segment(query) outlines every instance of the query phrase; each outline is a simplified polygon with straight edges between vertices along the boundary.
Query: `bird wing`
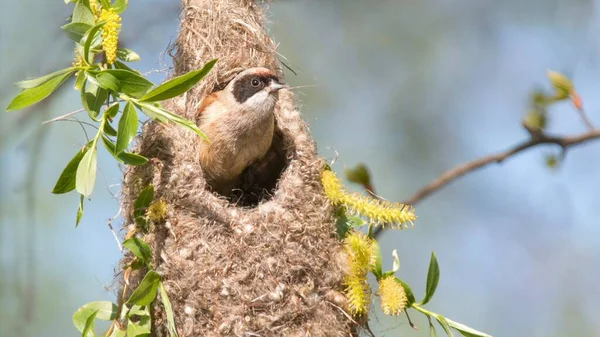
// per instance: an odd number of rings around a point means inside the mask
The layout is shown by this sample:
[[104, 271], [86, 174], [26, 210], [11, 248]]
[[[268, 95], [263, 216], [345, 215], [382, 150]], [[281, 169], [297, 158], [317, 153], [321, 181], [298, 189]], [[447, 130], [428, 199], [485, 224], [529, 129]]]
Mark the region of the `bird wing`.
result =
[[217, 100], [218, 96], [218, 92], [215, 92], [205, 96], [201, 101], [198, 109], [196, 115], [196, 120], [199, 120], [202, 116], [203, 113], [210, 104]]

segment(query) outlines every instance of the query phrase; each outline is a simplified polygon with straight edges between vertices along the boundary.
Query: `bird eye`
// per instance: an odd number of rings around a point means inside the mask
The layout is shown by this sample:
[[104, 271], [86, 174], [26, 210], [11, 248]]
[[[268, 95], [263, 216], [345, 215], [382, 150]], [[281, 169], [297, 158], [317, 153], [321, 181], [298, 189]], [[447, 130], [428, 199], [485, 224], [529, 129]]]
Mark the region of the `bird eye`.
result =
[[253, 87], [257, 87], [260, 86], [261, 81], [259, 79], [255, 78], [251, 80], [251, 84]]

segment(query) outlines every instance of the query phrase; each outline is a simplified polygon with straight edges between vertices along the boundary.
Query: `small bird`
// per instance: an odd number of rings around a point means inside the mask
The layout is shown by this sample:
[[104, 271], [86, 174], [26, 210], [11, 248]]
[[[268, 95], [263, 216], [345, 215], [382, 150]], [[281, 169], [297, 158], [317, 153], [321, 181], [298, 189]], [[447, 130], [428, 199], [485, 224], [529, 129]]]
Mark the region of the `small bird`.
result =
[[278, 91], [289, 87], [281, 83], [277, 75], [267, 68], [258, 67], [247, 69], [238, 74], [223, 90], [212, 93], [203, 98], [198, 109], [196, 121], [200, 129], [204, 132], [209, 141], [201, 141], [199, 157], [201, 166], [208, 184], [214, 191], [226, 197], [238, 183], [243, 172], [253, 164], [260, 160], [267, 152], [271, 146], [273, 140], [275, 125], [274, 110], [278, 97]]

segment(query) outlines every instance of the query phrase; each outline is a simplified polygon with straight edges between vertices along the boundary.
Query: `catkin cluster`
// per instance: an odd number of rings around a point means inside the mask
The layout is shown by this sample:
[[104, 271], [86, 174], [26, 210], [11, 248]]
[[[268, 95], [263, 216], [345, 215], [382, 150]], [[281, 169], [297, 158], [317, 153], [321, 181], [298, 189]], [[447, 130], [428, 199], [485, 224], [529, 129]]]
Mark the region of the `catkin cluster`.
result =
[[118, 44], [118, 35], [120, 31], [121, 27], [121, 19], [119, 15], [112, 9], [102, 9], [100, 16], [100, 21], [106, 21], [106, 22], [102, 29], [102, 47], [106, 57], [106, 62], [109, 64], [113, 64], [116, 60]]
[[399, 228], [403, 228], [412, 223], [416, 218], [411, 206], [376, 199], [355, 193], [349, 193], [345, 191], [341, 182], [331, 170], [324, 170], [321, 175], [321, 181], [326, 195], [333, 205], [338, 206], [342, 206], [351, 212], [365, 217], [379, 225], [392, 224]]

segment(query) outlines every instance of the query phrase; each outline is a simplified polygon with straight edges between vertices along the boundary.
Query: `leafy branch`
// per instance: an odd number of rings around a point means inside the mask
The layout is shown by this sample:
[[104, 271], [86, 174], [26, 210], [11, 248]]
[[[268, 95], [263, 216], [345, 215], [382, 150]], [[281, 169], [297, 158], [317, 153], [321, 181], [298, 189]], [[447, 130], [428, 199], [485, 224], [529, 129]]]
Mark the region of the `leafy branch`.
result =
[[[321, 182], [326, 196], [336, 209], [334, 214], [338, 236], [343, 242], [344, 249], [348, 257], [348, 271], [344, 278], [345, 290], [349, 311], [357, 317], [367, 314], [370, 307], [372, 290], [367, 280], [369, 273], [375, 277], [378, 287], [376, 294], [379, 296], [382, 310], [385, 315], [397, 316], [403, 313], [407, 315], [411, 327], [416, 328], [410, 319], [408, 310], [413, 309], [429, 317], [431, 336], [436, 336], [436, 327], [430, 322], [433, 317], [449, 336], [453, 336], [452, 329], [467, 337], [491, 337], [489, 335], [448, 319], [441, 315], [427, 310], [423, 306], [432, 299], [439, 281], [439, 267], [435, 253], [431, 255], [424, 296], [418, 303], [409, 285], [394, 275], [400, 269], [400, 262], [396, 249], [392, 253], [393, 261], [392, 270], [383, 271], [380, 246], [374, 236], [376, 230], [385, 226], [396, 229], [407, 228], [406, 224], [416, 219], [412, 209], [403, 204], [394, 204], [372, 197], [362, 196], [346, 192], [341, 183], [328, 166], [321, 172]], [[350, 173], [352, 180], [368, 181], [368, 173], [365, 169], [353, 169]], [[367, 235], [356, 229], [367, 225]]]
[[80, 98], [83, 108], [56, 118], [50, 121], [60, 120], [80, 111], [86, 111], [93, 126], [97, 126], [97, 132], [91, 141], [81, 148], [63, 170], [51, 193], [60, 194], [75, 190], [81, 195], [77, 215], [76, 225], [83, 215], [83, 199], [91, 197], [96, 180], [98, 143], [100, 142], [117, 162], [129, 165], [143, 165], [149, 160], [138, 154], [127, 151], [137, 131], [140, 112], [152, 119], [161, 122], [174, 122], [206, 138], [195, 123], [164, 109], [159, 102], [182, 95], [202, 79], [213, 67], [216, 60], [209, 61], [200, 69], [194, 70], [156, 86], [144, 77], [140, 72], [129, 67], [124, 63], [139, 61], [139, 55], [130, 49], [117, 47], [120, 27], [120, 15], [127, 7], [127, 0], [102, 1], [86, 0], [66, 0], [65, 3], [75, 3], [70, 23], [60, 27], [75, 44], [75, 54], [72, 66], [38, 78], [21, 81], [15, 84], [23, 90], [7, 105], [6, 111], [18, 110], [28, 107], [47, 98], [69, 79], [75, 78], [74, 89], [80, 92]]
[[160, 292], [160, 298], [166, 314], [168, 329], [171, 337], [177, 337], [173, 311], [164, 283], [159, 275], [152, 266], [152, 251], [146, 242], [135, 236], [136, 232], [148, 232], [148, 222], [155, 218], [162, 218], [165, 214], [151, 214], [152, 205], [160, 204], [160, 200], [154, 201], [154, 188], [151, 184], [140, 192], [134, 203], [133, 217], [136, 225], [135, 229], [122, 244], [132, 254], [133, 258], [125, 267], [123, 295], [127, 294], [129, 283], [129, 276], [133, 270], [145, 269], [145, 275], [137, 287], [132, 290], [128, 298], [123, 300], [120, 306], [109, 301], [90, 302], [79, 308], [73, 316], [73, 324], [81, 333], [82, 337], [95, 337], [94, 325], [96, 320], [111, 321], [110, 329], [101, 335], [108, 337], [127, 337], [146, 336], [151, 333], [152, 320], [151, 313], [152, 304]]
[[[125, 48], [118, 48], [118, 36], [121, 26], [120, 14], [127, 8], [128, 0], [64, 0], [67, 4], [74, 3], [74, 9], [69, 23], [60, 27], [75, 44], [75, 54], [72, 66], [38, 78], [21, 81], [15, 84], [23, 90], [6, 106], [6, 111], [21, 110], [44, 100], [70, 79], [75, 78], [74, 89], [80, 92], [80, 98], [83, 108], [52, 119], [44, 124], [65, 119], [81, 111], [87, 111], [90, 122], [82, 122], [98, 129], [93, 138], [76, 153], [61, 173], [51, 193], [60, 194], [76, 190], [80, 195], [76, 219], [77, 226], [82, 218], [84, 198], [91, 198], [96, 180], [98, 142], [102, 143], [105, 149], [120, 163], [128, 165], [144, 165], [149, 159], [128, 150], [137, 132], [140, 112], [150, 118], [160, 122], [173, 122], [186, 128], [206, 139], [195, 123], [164, 109], [159, 102], [181, 95], [193, 87], [212, 69], [216, 60], [209, 61], [200, 69], [188, 72], [156, 86], [140, 73], [124, 63], [140, 60], [139, 54]], [[151, 331], [151, 307], [159, 291], [162, 304], [165, 310], [170, 337], [177, 336], [172, 308], [163, 282], [152, 266], [151, 248], [141, 239], [135, 236], [135, 232], [148, 230], [148, 219], [161, 219], [166, 211], [160, 200], [153, 203], [154, 190], [150, 185], [140, 193], [135, 202], [134, 217], [137, 229], [122, 245], [132, 253], [133, 261], [126, 267], [123, 294], [127, 291], [129, 274], [134, 270], [145, 268], [145, 276], [126, 301], [119, 305], [106, 301], [86, 303], [73, 314], [73, 323], [83, 337], [96, 337], [94, 326], [96, 320], [113, 321], [104, 337], [126, 337], [147, 336]]]

